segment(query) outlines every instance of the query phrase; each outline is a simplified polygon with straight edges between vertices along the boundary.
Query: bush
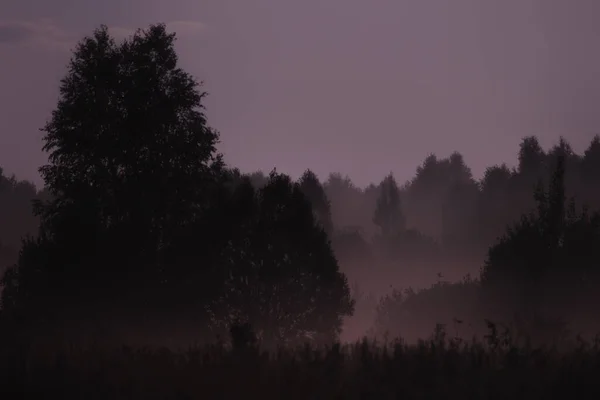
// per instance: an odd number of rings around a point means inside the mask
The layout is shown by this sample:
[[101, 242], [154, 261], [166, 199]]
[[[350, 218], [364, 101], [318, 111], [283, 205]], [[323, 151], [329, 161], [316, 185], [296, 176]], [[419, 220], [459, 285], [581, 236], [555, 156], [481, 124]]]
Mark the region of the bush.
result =
[[373, 333], [378, 337], [395, 336], [400, 335], [406, 340], [413, 343], [435, 328], [437, 324], [452, 327], [451, 333], [456, 336], [469, 338], [476, 333], [482, 334], [484, 312], [478, 308], [480, 292], [479, 283], [468, 276], [461, 282], [453, 283], [439, 282], [426, 289], [416, 291], [409, 289], [403, 291], [395, 290], [381, 299], [377, 307], [375, 323]]

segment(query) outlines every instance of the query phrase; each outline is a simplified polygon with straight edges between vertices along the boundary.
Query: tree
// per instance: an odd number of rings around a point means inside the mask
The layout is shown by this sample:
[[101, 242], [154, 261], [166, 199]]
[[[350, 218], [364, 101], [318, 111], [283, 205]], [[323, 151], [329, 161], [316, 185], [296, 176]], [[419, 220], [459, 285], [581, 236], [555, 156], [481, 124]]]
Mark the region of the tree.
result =
[[441, 188], [440, 170], [439, 166], [440, 162], [435, 154], [430, 154], [425, 159], [422, 164], [417, 167], [415, 176], [411, 180], [407, 191], [408, 197], [406, 206], [407, 214], [411, 216], [411, 225], [416, 227], [420, 231], [432, 237], [438, 237], [441, 232], [441, 208], [440, 197], [444, 195]]
[[402, 209], [400, 201], [400, 193], [395, 180], [390, 173], [381, 183], [380, 188], [381, 192], [377, 201], [377, 204], [373, 218], [373, 222], [381, 228], [381, 234], [385, 237], [389, 237], [402, 232], [406, 229], [406, 221]]
[[[36, 188], [31, 182], [17, 180], [14, 175], [10, 177], [4, 176], [2, 168], [0, 166], [0, 278], [6, 269], [12, 266], [17, 262], [19, 253], [19, 248], [23, 239], [28, 236], [36, 236], [39, 223], [39, 218], [34, 215], [32, 211], [32, 203], [43, 198], [44, 193], [37, 192]], [[0, 292], [2, 286], [0, 283]]]
[[13, 305], [37, 296], [39, 303], [56, 308], [95, 303], [103, 308], [114, 297], [120, 309], [127, 309], [125, 299], [145, 307], [162, 292], [159, 288], [166, 282], [166, 267], [161, 255], [171, 245], [181, 229], [200, 217], [209, 206], [211, 195], [220, 186], [223, 163], [216, 149], [218, 134], [208, 126], [201, 101], [207, 93], [199, 91], [200, 84], [179, 67], [174, 45], [175, 35], [166, 32], [164, 24], [150, 27], [117, 44], [104, 25], [78, 44], [69, 63], [66, 76], [61, 80], [59, 101], [50, 121], [44, 126], [44, 150], [49, 153], [49, 163], [40, 169], [51, 199], [36, 205], [42, 221], [39, 238], [25, 241], [18, 265], [10, 276], [16, 287], [10, 290]]
[[474, 183], [471, 170], [466, 164], [463, 157], [461, 153], [454, 151], [450, 156], [445, 163], [447, 163], [447, 175], [450, 179], [449, 186], [451, 187], [455, 185], [468, 185]]
[[376, 263], [375, 253], [370, 242], [365, 239], [362, 230], [357, 228], [346, 228], [335, 233], [331, 240], [331, 245], [337, 260], [341, 268], [352, 283], [359, 281], [362, 289], [366, 285], [370, 291], [369, 281], [377, 279], [377, 272], [373, 267]]
[[331, 235], [333, 231], [333, 226], [331, 214], [331, 208], [330, 203], [322, 186], [316, 175], [310, 170], [306, 170], [299, 180], [300, 188], [313, 207], [316, 219], [321, 225], [327, 234]]
[[546, 176], [551, 176], [554, 170], [555, 170], [560, 159], [563, 159], [565, 171], [564, 180], [565, 190], [569, 197], [575, 196], [582, 201], [585, 197], [581, 191], [583, 182], [581, 173], [582, 167], [582, 162], [583, 158], [576, 154], [573, 150], [571, 146], [564, 137], [560, 137], [559, 142], [550, 149], [547, 154], [546, 166], [549, 170], [546, 174]]
[[207, 180], [211, 180], [222, 165], [220, 155], [216, 154], [217, 133], [207, 126], [201, 103], [206, 93], [198, 91], [199, 84], [176, 64], [178, 60], [174, 47], [175, 35], [167, 33], [164, 25], [154, 25], [145, 31], [137, 31], [132, 37], [117, 45], [104, 25], [79, 44], [69, 65], [67, 76], [61, 81], [60, 98], [51, 120], [44, 128], [44, 150], [49, 152], [50, 164], [43, 166], [41, 172], [48, 188], [58, 198], [44, 210], [47, 218], [73, 203], [92, 202], [101, 224], [106, 227], [125, 221], [138, 228], [137, 235], [148, 231], [157, 236], [159, 231], [186, 221], [204, 205]]
[[587, 149], [585, 151], [584, 156], [582, 162], [582, 172], [584, 177], [587, 181], [591, 183], [600, 181], [600, 135], [595, 135]]
[[600, 204], [600, 176], [600, 136], [596, 135], [592, 140], [589, 146], [585, 151], [581, 161], [581, 167], [580, 171], [581, 175], [581, 182], [582, 190], [578, 193], [580, 197], [583, 197], [582, 201], [586, 204], [597, 209]]
[[445, 245], [463, 250], [472, 249], [473, 241], [477, 238], [472, 235], [476, 232], [477, 210], [477, 204], [480, 194], [477, 184], [473, 181], [469, 182], [457, 182], [449, 188], [442, 205], [442, 240]]
[[237, 187], [229, 204], [230, 210], [235, 213], [235, 228], [223, 249], [219, 266], [224, 279], [220, 296], [210, 304], [213, 325], [225, 327], [236, 321], [250, 323], [265, 344], [297, 341], [307, 336], [330, 342], [340, 334], [343, 317], [353, 314], [353, 306], [346, 278], [339, 268], [326, 234], [315, 219], [310, 203], [297, 183], [293, 183], [288, 176], [272, 173], [266, 186], [258, 190], [254, 189], [249, 181]]
[[600, 216], [596, 214], [589, 214], [587, 210], [577, 211], [573, 200], [568, 203], [566, 199], [564, 182], [565, 170], [565, 158], [561, 156], [556, 159], [556, 167], [547, 189], [540, 183], [535, 193], [536, 210], [522, 216], [521, 221], [516, 224], [490, 249], [481, 277], [482, 285], [489, 297], [490, 303], [499, 307], [494, 311], [506, 319], [508, 313], [526, 314], [525, 319], [535, 318], [530, 315], [535, 314], [537, 319], [541, 314], [544, 318], [574, 316], [584, 310], [594, 294], [596, 285], [600, 282], [600, 271], [597, 266], [600, 261]]
[[256, 171], [248, 175], [250, 180], [255, 188], [259, 189], [263, 187], [268, 181], [268, 179], [262, 171]]
[[477, 208], [478, 221], [479, 221], [477, 229], [474, 233], [478, 236], [477, 243], [481, 245], [486, 249], [500, 237], [511, 222], [517, 221], [520, 215], [519, 211], [515, 209], [511, 202], [512, 186], [513, 177], [516, 172], [512, 171], [504, 164], [487, 168], [482, 179], [479, 184], [480, 191]]
[[518, 156], [518, 169], [519, 173], [530, 178], [537, 179], [540, 173], [543, 173], [546, 159], [546, 155], [539, 142], [535, 136], [529, 136], [522, 139]]
[[[459, 281], [452, 283], [440, 281], [429, 287], [415, 290], [410, 288], [403, 290], [395, 289], [381, 298], [376, 309], [373, 333], [380, 337], [390, 336], [395, 337], [399, 336], [407, 342], [415, 342], [427, 335], [439, 324], [454, 328], [450, 332], [467, 339], [471, 339], [475, 334], [482, 334], [476, 321], [480, 320], [479, 297], [480, 292], [479, 283], [468, 276]], [[463, 326], [459, 328], [456, 324], [456, 320], [464, 322]]]
[[[445, 232], [452, 231], [452, 227], [448, 227], [448, 211], [444, 212], [444, 203], [457, 187], [463, 188], [474, 187], [476, 184], [472, 177], [470, 169], [466, 166], [463, 156], [459, 152], [453, 152], [448, 158], [440, 159], [431, 153], [417, 169], [416, 175], [410, 182], [407, 189], [406, 213], [411, 216], [412, 225], [424, 233], [437, 239], [443, 236]], [[467, 188], [464, 192], [470, 192]], [[446, 226], [444, 226], [444, 220], [446, 220]]]
[[472, 176], [470, 168], [465, 164], [463, 156], [455, 151], [447, 160], [443, 160], [442, 165], [444, 170], [442, 171], [446, 178], [442, 186], [443, 190], [441, 194], [441, 218], [442, 226], [441, 235], [444, 246], [457, 256], [463, 258], [465, 251], [473, 249], [472, 243], [475, 238], [471, 235], [474, 230], [476, 219], [476, 208], [479, 195], [479, 188]]
[[349, 269], [363, 269], [369, 272], [369, 268], [372, 264], [373, 258], [373, 251], [369, 242], [364, 239], [362, 232], [358, 229], [347, 228], [337, 233], [332, 240], [332, 245], [335, 251], [336, 257], [340, 263], [342, 265], [346, 267], [346, 271]]
[[365, 198], [364, 191], [355, 185], [348, 176], [343, 176], [339, 173], [331, 173], [324, 185], [324, 189], [327, 197], [331, 204], [333, 227], [337, 230], [343, 229], [349, 226], [360, 226], [369, 234], [373, 231], [375, 227], [372, 221], [372, 209], [368, 203], [368, 199]]
[[16, 261], [15, 257], [2, 257], [10, 253], [14, 254], [17, 253], [23, 237], [36, 234], [39, 220], [32, 212], [32, 202], [40, 197], [36, 188], [31, 182], [25, 181], [20, 181], [13, 176], [9, 177], [3, 175], [2, 167], [0, 169], [0, 244], [0, 271], [7, 265]]

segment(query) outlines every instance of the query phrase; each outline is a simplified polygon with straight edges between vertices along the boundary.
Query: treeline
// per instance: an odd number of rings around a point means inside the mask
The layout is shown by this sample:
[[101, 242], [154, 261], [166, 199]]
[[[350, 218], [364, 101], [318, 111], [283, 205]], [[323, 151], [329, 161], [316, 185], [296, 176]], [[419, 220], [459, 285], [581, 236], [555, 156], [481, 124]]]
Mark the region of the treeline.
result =
[[[264, 345], [304, 342], [329, 343], [338, 339], [344, 324], [374, 325], [374, 333], [407, 334], [407, 326], [421, 326], [429, 332], [436, 322], [492, 319], [520, 323], [519, 328], [533, 335], [543, 324], [559, 324], [576, 309], [579, 321], [590, 322], [597, 287], [599, 225], [596, 210], [600, 204], [600, 139], [596, 137], [582, 156], [574, 153], [565, 140], [545, 152], [534, 137], [525, 138], [520, 146], [518, 167], [510, 169], [505, 165], [490, 167], [478, 182], [458, 152], [443, 159], [428, 155], [412, 180], [400, 186], [391, 174], [363, 190], [338, 173], [321, 182], [310, 169], [296, 182], [284, 174], [243, 173], [227, 165], [216, 149], [220, 135], [208, 125], [203, 109], [201, 85], [178, 66], [173, 34], [166, 33], [164, 25], [154, 25], [117, 44], [104, 26], [79, 42], [61, 82], [59, 103], [42, 131], [50, 162], [39, 169], [46, 185], [40, 194], [32, 185], [4, 177], [0, 182], [1, 241], [14, 250], [3, 256], [10, 267], [3, 276], [0, 321], [13, 338], [58, 337], [148, 341], [209, 339], [247, 322]], [[391, 288], [424, 287], [437, 280], [435, 286], [421, 290], [393, 291], [371, 308], [357, 309], [365, 301], [360, 292], [380, 294]]]
[[[482, 334], [487, 328], [484, 317], [522, 325], [553, 325], [553, 330], [564, 330], [567, 325], [590, 334], [600, 328], [593, 315], [592, 299], [588, 297], [585, 303], [574, 305], [571, 301], [575, 297], [584, 298], [582, 288], [575, 280], [585, 281], [584, 287], [595, 288], [592, 265], [598, 260], [591, 248], [597, 239], [596, 212], [600, 203], [600, 138], [595, 136], [583, 154], [576, 154], [564, 138], [546, 152], [535, 137], [524, 137], [518, 150], [518, 165], [510, 170], [505, 164], [488, 168], [480, 181], [475, 180], [460, 154], [455, 153], [445, 160], [430, 156], [417, 169], [417, 176], [400, 187], [390, 174], [378, 184], [359, 190], [349, 179], [333, 173], [323, 184], [323, 191], [331, 201], [329, 207], [322, 201], [313, 204], [320, 215], [330, 215], [332, 245], [341, 267], [352, 282], [357, 306], [354, 317], [346, 321], [347, 338], [356, 338], [374, 323], [374, 332], [386, 330], [416, 339], [430, 331], [438, 323], [458, 324], [454, 320], [478, 323], [478, 329], [461, 329], [466, 332]], [[543, 271], [556, 263], [574, 273], [571, 277], [562, 276], [563, 287], [550, 287], [550, 282], [540, 274], [538, 284], [545, 288], [544, 317], [538, 309], [528, 311], [529, 315], [511, 316], [505, 306], [503, 314], [498, 314], [497, 307], [485, 308], [482, 303], [513, 303], [515, 311], [524, 305], [516, 300], [518, 279], [511, 275], [515, 270], [531, 268], [544, 260], [547, 266], [538, 268]], [[552, 248], [552, 242], [540, 248], [547, 217], [550, 199], [562, 208], [556, 209], [555, 236], [580, 234], [581, 248]], [[479, 277], [482, 271], [486, 282], [506, 279], [512, 287], [512, 295], [505, 299], [490, 296], [490, 289], [482, 294]], [[519, 253], [496, 270], [498, 246]], [[521, 237], [525, 222], [537, 236]], [[591, 269], [585, 272], [574, 272], [584, 265]], [[526, 296], [536, 297], [532, 288]], [[517, 237], [525, 242], [517, 245]], [[312, 175], [309, 170], [302, 179]], [[542, 257], [552, 254], [550, 260]]]
[[[381, 182], [361, 188], [353, 184], [351, 178], [334, 172], [321, 182], [310, 169], [298, 180], [308, 186], [302, 190], [310, 198], [313, 208], [332, 240], [335, 252], [345, 272], [354, 276], [364, 270], [364, 265], [376, 266], [381, 269], [369, 276], [388, 276], [393, 272], [402, 273], [412, 268], [413, 283], [430, 283], [439, 272], [451, 280], [461, 279], [466, 273], [478, 274], [488, 249], [510, 226], [535, 207], [533, 192], [540, 183], [547, 184], [559, 157], [566, 159], [566, 198], [576, 198], [580, 208], [584, 206], [596, 211], [600, 205], [600, 138], [595, 136], [583, 154], [576, 154], [564, 138], [548, 150], [544, 150], [535, 136], [523, 138], [518, 150], [518, 165], [511, 169], [505, 164], [488, 167], [481, 179], [475, 179], [460, 153], [456, 152], [444, 159], [430, 154], [416, 170], [415, 177], [400, 185], [391, 174], [382, 178]], [[259, 188], [267, 182], [267, 175], [259, 171], [247, 175], [255, 187]], [[383, 237], [401, 236], [393, 244], [383, 245]], [[413, 278], [418, 271], [426, 273], [421, 282]], [[243, 174], [237, 169], [231, 173], [239, 179]], [[368, 275], [358, 279], [364, 282]], [[394, 279], [401, 282], [405, 279]]]
[[[335, 253], [342, 265], [342, 269], [356, 280], [364, 281], [370, 276], [378, 276], [373, 269], [366, 271], [364, 265], [382, 267], [377, 272], [383, 273], [387, 282], [391, 270], [401, 273], [411, 269], [423, 272], [426, 276], [419, 282], [411, 272], [411, 284], [428, 283], [440, 272], [448, 279], [455, 280], [467, 273], [477, 274], [487, 250], [505, 231], [507, 227], [536, 206], [532, 194], [539, 182], [547, 181], [553, 164], [560, 155], [567, 157], [566, 196], [576, 198], [579, 205], [597, 211], [600, 200], [600, 138], [595, 136], [583, 154], [574, 153], [567, 141], [563, 139], [546, 152], [542, 149], [536, 137], [527, 137], [521, 142], [518, 154], [519, 165], [511, 169], [505, 164], [488, 167], [482, 179], [476, 180], [460, 154], [456, 152], [444, 160], [430, 154], [418, 168], [414, 178], [400, 186], [391, 175], [384, 177], [380, 183], [361, 188], [353, 184], [350, 178], [334, 172], [323, 182], [309, 169], [299, 180], [302, 191], [309, 199], [316, 216], [333, 243]], [[3, 256], [2, 268], [15, 262], [22, 237], [36, 234], [39, 218], [32, 212], [31, 201], [48, 197], [48, 190], [38, 192], [32, 183], [5, 176], [0, 173], [0, 195], [2, 218], [0, 245]], [[413, 239], [403, 247], [411, 250], [414, 256], [388, 260], [378, 257], [374, 240], [385, 232], [388, 237], [391, 228], [405, 233], [405, 240]], [[237, 169], [223, 168], [234, 183], [248, 177], [254, 188], [261, 189], [268, 181], [268, 176], [260, 171], [244, 174]], [[396, 204], [388, 204], [397, 215], [384, 216], [383, 208], [376, 208], [385, 186]], [[404, 286], [406, 278], [394, 280]], [[385, 263], [391, 263], [386, 273]]]

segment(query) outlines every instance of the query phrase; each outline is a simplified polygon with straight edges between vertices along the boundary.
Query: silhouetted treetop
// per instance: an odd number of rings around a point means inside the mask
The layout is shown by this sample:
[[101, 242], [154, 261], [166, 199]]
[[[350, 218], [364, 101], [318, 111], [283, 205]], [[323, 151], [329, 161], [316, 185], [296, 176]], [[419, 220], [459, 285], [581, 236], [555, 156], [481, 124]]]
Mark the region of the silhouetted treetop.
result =
[[546, 155], [539, 142], [535, 136], [524, 137], [521, 143], [518, 158], [519, 165], [518, 168], [519, 172], [526, 175], [537, 174], [541, 172], [545, 161]]
[[435, 154], [430, 154], [417, 169], [415, 177], [411, 180], [406, 189], [406, 214], [410, 220], [414, 219], [417, 223], [410, 223], [427, 235], [437, 238], [441, 237], [448, 228], [443, 226], [444, 208], [451, 191], [458, 187], [474, 186], [476, 183], [469, 168], [465, 164], [463, 156], [459, 152], [454, 152], [447, 158], [440, 159]]
[[166, 270], [181, 271], [165, 259], [165, 252], [181, 234], [183, 229], [205, 214], [226, 178], [221, 157], [215, 150], [219, 135], [208, 126], [201, 101], [207, 93], [199, 91], [199, 84], [179, 67], [174, 45], [175, 35], [166, 32], [164, 25], [152, 25], [117, 44], [104, 25], [78, 44], [69, 63], [66, 76], [61, 80], [59, 101], [50, 121], [43, 127], [43, 149], [49, 153], [49, 163], [40, 169], [50, 195], [37, 205], [41, 217], [41, 226], [38, 236], [25, 241], [16, 267], [7, 274], [9, 304], [32, 315], [47, 316], [54, 313], [61, 322], [88, 319], [96, 312], [112, 310], [111, 318], [122, 312], [131, 317], [140, 315], [140, 310], [153, 308], [174, 292], [175, 273], [167, 274]]
[[485, 170], [484, 175], [480, 183], [480, 188], [483, 194], [496, 194], [508, 191], [508, 188], [512, 173], [506, 164], [489, 167]]
[[373, 222], [380, 227], [383, 236], [391, 236], [403, 232], [406, 228], [406, 220], [404, 216], [400, 199], [400, 192], [396, 182], [393, 176], [390, 174], [380, 183], [380, 192], [373, 218]]
[[131, 37], [117, 45], [105, 25], [79, 43], [69, 64], [67, 76], [61, 80], [60, 97], [51, 119], [44, 128], [44, 150], [48, 152], [50, 163], [40, 170], [48, 188], [57, 198], [45, 213], [55, 213], [65, 205], [86, 200], [105, 226], [127, 219], [144, 229], [152, 230], [164, 225], [181, 223], [178, 218], [188, 218], [203, 206], [207, 181], [212, 181], [222, 165], [221, 158], [216, 152], [218, 134], [207, 125], [201, 102], [206, 93], [198, 90], [199, 84], [187, 73], [177, 66], [177, 56], [174, 48], [175, 34], [167, 33], [164, 25], [153, 25], [147, 30], [139, 30]]
[[454, 151], [450, 156], [448, 160], [449, 164], [449, 174], [453, 179], [453, 184], [469, 184], [473, 183], [473, 178], [471, 170], [466, 164], [463, 156], [461, 153]]
[[248, 180], [235, 189], [229, 208], [237, 216], [231, 222], [235, 227], [224, 248], [219, 262], [224, 279], [222, 292], [210, 305], [214, 326], [226, 326], [235, 321], [249, 321], [262, 339], [270, 343], [291, 340], [297, 340], [309, 334], [314, 337], [330, 341], [339, 335], [343, 316], [352, 315], [353, 306], [345, 276], [341, 273], [325, 232], [315, 218], [311, 205], [298, 183], [293, 183], [290, 177], [272, 172], [264, 188], [255, 190]]
[[598, 179], [600, 176], [600, 136], [596, 135], [593, 139], [589, 146], [585, 151], [582, 162], [582, 166], [583, 172], [586, 178], [593, 179]]
[[317, 176], [310, 170], [306, 170], [299, 180], [300, 189], [312, 205], [315, 216], [327, 234], [330, 235], [333, 230], [333, 226], [331, 214], [331, 208], [330, 203], [322, 186]]

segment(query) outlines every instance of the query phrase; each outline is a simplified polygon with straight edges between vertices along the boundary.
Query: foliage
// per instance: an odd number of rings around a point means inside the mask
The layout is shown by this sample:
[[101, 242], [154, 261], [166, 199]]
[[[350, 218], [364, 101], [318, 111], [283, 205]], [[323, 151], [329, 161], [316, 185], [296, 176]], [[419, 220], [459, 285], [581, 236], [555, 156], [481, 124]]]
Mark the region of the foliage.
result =
[[598, 264], [600, 260], [600, 215], [585, 210], [578, 212], [573, 201], [567, 203], [565, 192], [565, 157], [558, 157], [555, 164], [556, 168], [547, 190], [540, 184], [535, 194], [537, 209], [523, 216], [520, 222], [508, 230], [498, 243], [491, 247], [482, 274], [482, 284], [488, 295], [490, 304], [494, 304], [493, 311], [504, 318], [517, 311], [521, 318], [530, 319], [536, 314], [541, 318], [563, 318], [573, 314], [576, 309], [584, 310], [595, 295], [595, 289], [600, 282]]
[[400, 201], [400, 193], [395, 180], [390, 173], [380, 184], [380, 193], [377, 202], [376, 208], [373, 217], [373, 222], [380, 227], [382, 236], [387, 237], [395, 235], [404, 231], [406, 227], [406, 221], [402, 209]]
[[[67, 75], [61, 82], [59, 102], [50, 122], [44, 128], [44, 150], [48, 152], [50, 163], [40, 169], [47, 187], [57, 199], [41, 208], [46, 225], [63, 215], [75, 211], [92, 213], [100, 226], [105, 228], [127, 224], [139, 240], [151, 240], [150, 246], [163, 245], [165, 233], [194, 216], [206, 202], [206, 181], [212, 179], [222, 164], [215, 148], [218, 138], [217, 133], [207, 126], [201, 103], [206, 93], [198, 90], [199, 84], [177, 65], [178, 60], [174, 47], [175, 36], [166, 32], [164, 25], [154, 25], [145, 31], [138, 31], [130, 38], [117, 45], [104, 26], [80, 42], [69, 64]], [[86, 210], [71, 210], [86, 203]], [[60, 227], [49, 226], [49, 233]]]
[[317, 220], [322, 226], [325, 232], [330, 236], [333, 232], [333, 224], [331, 214], [331, 205], [317, 176], [310, 170], [306, 170], [299, 180], [300, 189], [311, 204]]
[[230, 213], [236, 213], [232, 223], [236, 226], [223, 249], [219, 263], [225, 286], [210, 307], [213, 323], [217, 326], [227, 326], [234, 320], [249, 321], [264, 341], [277, 343], [300, 340], [306, 335], [324, 340], [333, 340], [339, 335], [343, 317], [352, 314], [353, 306], [345, 276], [338, 269], [338, 265], [321, 224], [315, 218], [309, 201], [304, 195], [300, 184], [294, 183], [287, 177], [273, 172], [265, 186], [256, 192], [249, 181], [237, 187], [230, 204]]
[[202, 108], [202, 100], [207, 93], [199, 91], [199, 84], [179, 66], [174, 46], [175, 36], [166, 32], [164, 25], [153, 25], [148, 30], [140, 31], [117, 45], [104, 25], [79, 43], [68, 66], [67, 74], [61, 81], [59, 101], [44, 129], [44, 150], [49, 153], [49, 164], [40, 168], [49, 196], [36, 204], [36, 212], [42, 217], [38, 237], [25, 240], [17, 265], [5, 278], [4, 308], [10, 306], [32, 318], [83, 322], [103, 315], [116, 322], [120, 316], [126, 320], [143, 318], [145, 311], [169, 303], [168, 298], [176, 289], [171, 285], [166, 291], [165, 284], [174, 282], [174, 272], [167, 269], [181, 270], [165, 263], [164, 256], [185, 227], [202, 216], [209, 207], [222, 179], [222, 159], [215, 149], [219, 135], [208, 126]]
[[461, 282], [451, 283], [443, 281], [439, 281], [428, 288], [417, 290], [410, 288], [403, 290], [394, 289], [391, 293], [382, 297], [377, 307], [373, 334], [378, 337], [393, 336], [401, 336], [406, 340], [414, 343], [438, 324], [452, 326], [452, 333], [463, 338], [469, 338], [476, 334], [481, 335], [481, 324], [483, 312], [478, 306], [481, 294], [479, 283], [467, 276]]

